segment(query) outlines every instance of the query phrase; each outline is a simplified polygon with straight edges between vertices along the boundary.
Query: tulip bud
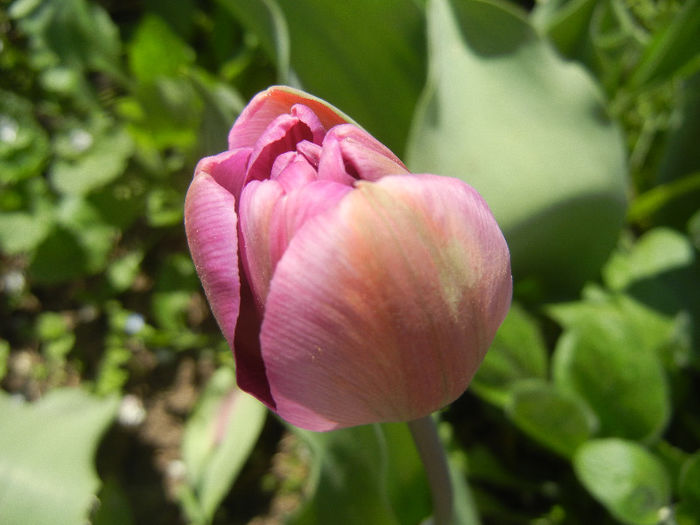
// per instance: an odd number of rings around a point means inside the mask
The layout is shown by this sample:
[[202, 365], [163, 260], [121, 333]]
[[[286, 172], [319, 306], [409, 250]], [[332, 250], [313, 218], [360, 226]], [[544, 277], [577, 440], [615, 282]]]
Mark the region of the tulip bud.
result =
[[407, 421], [423, 417], [455, 400], [466, 389], [509, 308], [512, 289], [509, 252], [501, 232], [485, 202], [472, 187], [457, 179], [427, 174], [411, 174], [390, 150], [325, 102], [287, 87], [273, 87], [253, 98], [236, 121], [229, 135], [229, 150], [199, 162], [185, 202], [185, 225], [191, 253], [213, 312], [235, 356], [238, 384], [288, 421], [303, 428], [320, 431], [376, 422]]

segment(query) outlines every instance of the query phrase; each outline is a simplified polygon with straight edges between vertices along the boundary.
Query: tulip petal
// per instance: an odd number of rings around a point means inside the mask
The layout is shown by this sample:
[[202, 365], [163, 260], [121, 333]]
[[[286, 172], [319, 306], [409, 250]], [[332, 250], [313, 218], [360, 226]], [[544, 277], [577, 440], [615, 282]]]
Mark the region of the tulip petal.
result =
[[315, 181], [284, 194], [284, 189], [277, 179], [265, 181], [254, 181], [248, 184], [243, 193], [240, 208], [241, 251], [244, 268], [259, 310], [263, 311], [271, 280], [278, 262], [293, 237], [306, 221], [336, 205], [353, 188], [329, 181]]
[[388, 148], [362, 129], [350, 124], [343, 124], [335, 127], [328, 132], [323, 143], [324, 148], [332, 142], [337, 142], [340, 146], [342, 157], [348, 170], [359, 179], [374, 181], [386, 175], [408, 173], [408, 170], [398, 157], [393, 154]]
[[426, 415], [458, 398], [471, 380], [510, 304], [512, 286], [508, 250], [500, 230], [482, 198], [470, 187], [459, 180], [429, 175], [386, 176], [376, 183], [361, 182], [333, 208], [309, 220], [295, 235], [275, 271], [266, 303], [260, 341], [269, 384], [279, 415], [291, 423], [312, 430], [327, 430], [372, 422], [411, 420]]
[[202, 161], [188, 190], [185, 203], [185, 227], [191, 255], [213, 313], [229, 345], [233, 347], [233, 342], [240, 304], [240, 283], [239, 278], [237, 217], [235, 211], [235, 196], [215, 180], [214, 176], [206, 171], [212, 164]]
[[332, 208], [348, 193], [353, 189], [349, 186], [329, 181], [316, 181], [290, 192], [279, 201], [273, 213], [269, 229], [270, 243], [270, 257], [275, 266], [284, 253], [291, 240], [294, 236], [308, 220]]
[[268, 178], [276, 158], [284, 153], [296, 150], [296, 144], [303, 140], [311, 140], [313, 135], [309, 127], [299, 119], [291, 115], [284, 114], [278, 116], [263, 133], [255, 144], [250, 158], [246, 180], [262, 180]]
[[325, 141], [320, 156], [318, 168], [318, 178], [321, 180], [327, 180], [332, 181], [350, 186], [353, 185], [356, 179], [347, 171], [340, 146], [339, 141]]
[[272, 215], [278, 202], [282, 198], [284, 191], [281, 185], [277, 181], [267, 180], [263, 181], [253, 181], [247, 184], [242, 193], [241, 202], [239, 210], [240, 215], [241, 255], [243, 265], [259, 311], [264, 309], [264, 299], [267, 295], [270, 281], [272, 277], [274, 266], [270, 251], [270, 235], [269, 231]]
[[303, 104], [316, 114], [319, 120], [326, 130], [333, 126], [352, 121], [347, 116], [324, 101], [308, 94], [285, 86], [274, 86], [256, 95], [250, 102], [239, 116], [229, 134], [228, 141], [230, 150], [242, 147], [252, 147], [275, 118], [280, 115], [290, 113], [292, 107], [296, 104]]
[[275, 180], [281, 185], [286, 193], [316, 180], [317, 176], [316, 170], [311, 166], [305, 156], [296, 152], [288, 152], [276, 158], [271, 170], [270, 179]]
[[253, 148], [242, 148], [234, 151], [226, 151], [213, 156], [203, 158], [198, 164], [195, 170], [195, 179], [199, 173], [208, 173], [214, 180], [218, 184], [232, 194], [238, 202], [245, 181], [246, 173], [246, 168]]

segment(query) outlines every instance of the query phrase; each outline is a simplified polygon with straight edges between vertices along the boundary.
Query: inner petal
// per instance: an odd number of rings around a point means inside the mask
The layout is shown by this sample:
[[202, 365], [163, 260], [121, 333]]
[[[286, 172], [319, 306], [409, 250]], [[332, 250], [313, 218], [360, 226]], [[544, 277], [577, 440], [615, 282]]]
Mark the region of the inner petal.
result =
[[312, 133], [314, 143], [320, 145], [326, 133], [326, 129], [321, 122], [315, 112], [305, 105], [301, 104], [296, 104], [292, 106], [290, 113], [308, 126]]
[[307, 124], [296, 117], [289, 114], [284, 114], [277, 117], [267, 128], [255, 144], [248, 165], [246, 181], [267, 179], [276, 158], [283, 153], [295, 150], [297, 143], [303, 140], [313, 140], [313, 133]]
[[296, 152], [288, 152], [278, 156], [272, 167], [271, 171], [270, 180], [276, 180], [283, 188], [286, 194], [296, 188], [301, 187], [317, 179], [316, 170], [309, 163], [305, 156]]
[[369, 134], [357, 126], [349, 124], [344, 124], [332, 128], [324, 139], [323, 145], [324, 149], [330, 144], [337, 143], [344, 163], [345, 169], [360, 179], [374, 181], [384, 176], [410, 173], [406, 167], [396, 155]]

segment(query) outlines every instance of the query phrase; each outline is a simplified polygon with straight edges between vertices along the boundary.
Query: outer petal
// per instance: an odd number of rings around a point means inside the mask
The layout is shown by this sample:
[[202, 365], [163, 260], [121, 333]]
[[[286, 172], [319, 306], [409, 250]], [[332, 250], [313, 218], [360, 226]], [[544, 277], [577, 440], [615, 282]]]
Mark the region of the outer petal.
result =
[[195, 170], [195, 178], [201, 173], [207, 173], [223, 188], [233, 195], [238, 202], [245, 181], [246, 173], [246, 167], [252, 151], [252, 148], [242, 148], [237, 150], [223, 152], [213, 156], [203, 158], [198, 164]]
[[261, 334], [262, 354], [272, 395], [280, 415], [293, 424], [313, 430], [327, 430], [372, 422], [410, 420], [426, 415], [454, 400], [465, 390], [509, 307], [512, 287], [508, 249], [495, 220], [477, 192], [459, 180], [429, 175], [388, 176], [375, 183], [361, 183], [334, 208], [312, 219], [296, 234], [276, 269], [268, 296]]
[[329, 104], [309, 94], [285, 86], [274, 86], [256, 95], [250, 102], [239, 116], [229, 134], [229, 150], [241, 147], [252, 147], [268, 126], [277, 116], [289, 113], [295, 104], [303, 104], [314, 112], [325, 129], [329, 129], [335, 125], [352, 121], [347, 116]]
[[262, 312], [275, 269], [289, 242], [306, 221], [336, 205], [352, 189], [348, 186], [328, 181], [314, 181], [283, 196], [283, 186], [276, 180], [254, 181], [247, 185], [243, 193], [240, 211], [241, 252], [245, 271], [259, 310]]
[[185, 227], [190, 251], [198, 274], [215, 317], [229, 345], [233, 346], [234, 335], [240, 306], [240, 288], [238, 264], [237, 220], [234, 195], [216, 181], [213, 175], [205, 171], [197, 171], [188, 190], [185, 203]]

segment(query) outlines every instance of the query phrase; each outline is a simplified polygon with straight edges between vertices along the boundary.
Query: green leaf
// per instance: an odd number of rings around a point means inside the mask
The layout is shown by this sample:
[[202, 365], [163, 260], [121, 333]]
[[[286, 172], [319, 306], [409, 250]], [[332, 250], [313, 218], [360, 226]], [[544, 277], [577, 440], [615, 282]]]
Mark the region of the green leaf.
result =
[[115, 126], [95, 136], [85, 130], [75, 130], [70, 134], [71, 140], [82, 153], [75, 160], [69, 159], [57, 160], [52, 166], [50, 175], [53, 186], [61, 193], [75, 195], [84, 195], [114, 180], [122, 174], [133, 151], [133, 144], [130, 138], [123, 128]]
[[682, 199], [691, 194], [700, 193], [700, 170], [687, 176], [662, 185], [657, 186], [646, 192], [638, 196], [633, 202], [628, 212], [628, 219], [629, 221], [638, 223], [653, 216], [674, 202]]
[[23, 212], [12, 212], [10, 213], [3, 213], [0, 217], [0, 247], [2, 251], [8, 254], [16, 254], [24, 252], [29, 252], [38, 246], [47, 236], [51, 228], [53, 217], [48, 213], [43, 213], [35, 215]]
[[665, 427], [671, 415], [669, 387], [658, 354], [646, 345], [642, 337], [627, 325], [601, 311], [597, 314], [593, 313], [575, 329], [566, 331], [558, 340], [553, 358], [554, 379], [558, 388], [586, 401], [599, 419], [601, 434], [639, 440], [650, 440], [659, 435]]
[[121, 46], [118, 29], [104, 9], [98, 5], [84, 0], [65, 0], [58, 2], [51, 0], [44, 0], [35, 2], [17, 2], [10, 11], [11, 16], [18, 19], [21, 28], [29, 35], [34, 53], [33, 58], [43, 65], [61, 63], [71, 68], [100, 70], [121, 78], [120, 57]]
[[614, 290], [622, 290], [627, 288], [635, 282], [652, 278], [657, 275], [676, 271], [691, 266], [694, 260], [693, 247], [683, 235], [673, 230], [665, 228], [656, 228], [644, 234], [629, 250], [619, 251], [613, 255], [603, 270], [603, 276], [607, 285]]
[[342, 525], [366, 524], [389, 525], [403, 523], [418, 523], [431, 513], [428, 489], [424, 484], [424, 476], [419, 458], [407, 428], [404, 424], [387, 424], [383, 425], [368, 425], [324, 433], [315, 433], [296, 429], [292, 429], [310, 447], [313, 457], [311, 477], [310, 498], [302, 509], [289, 523], [293, 525], [327, 523]]
[[130, 43], [128, 55], [129, 66], [134, 76], [138, 81], [148, 83], [161, 76], [174, 76], [182, 72], [182, 68], [192, 63], [195, 58], [195, 53], [169, 26], [166, 22], [157, 16], [148, 13], [141, 21]]
[[34, 119], [33, 106], [31, 102], [8, 91], [0, 90], [0, 184], [11, 184], [39, 174], [49, 155], [49, 145], [47, 135]]
[[656, 228], [646, 233], [630, 246], [617, 251], [603, 270], [603, 277], [610, 288], [622, 290], [639, 301], [670, 317], [679, 315], [688, 317], [694, 341], [700, 341], [700, 295], [696, 292], [700, 287], [700, 275], [693, 245], [689, 239], [677, 231], [665, 228]]
[[198, 516], [191, 516], [192, 521], [210, 522], [219, 504], [230, 488], [257, 441], [265, 420], [267, 409], [258, 401], [237, 388], [233, 370], [221, 367], [211, 378], [186, 426], [182, 446], [182, 453], [187, 472], [187, 487], [196, 502]]
[[571, 457], [579, 446], [588, 440], [596, 432], [597, 420], [588, 407], [577, 398], [565, 395], [552, 385], [540, 380], [529, 380], [517, 383], [513, 389], [511, 397], [506, 409], [509, 416], [517, 426], [536, 441], [565, 457]]
[[118, 403], [117, 398], [97, 399], [78, 389], [55, 389], [36, 403], [21, 403], [0, 391], [0, 418], [3, 430], [0, 434], [0, 511], [5, 525], [23, 525], [29, 523], [36, 525], [70, 525], [87, 522], [89, 512], [99, 485], [92, 461], [100, 437], [115, 416]]
[[618, 519], [627, 524], [634, 525], [654, 525], [659, 522], [663, 511], [670, 503], [671, 491], [671, 483], [662, 463], [653, 455], [638, 444], [618, 439], [603, 439], [587, 442], [576, 452], [573, 464], [577, 476], [586, 489]]
[[37, 247], [30, 263], [29, 270], [32, 277], [37, 283], [56, 283], [69, 280], [80, 276], [87, 272], [87, 256], [85, 250], [73, 233], [60, 225], [51, 230], [49, 234]]
[[504, 405], [507, 401], [512, 387], [518, 380], [532, 378], [545, 378], [547, 374], [547, 350], [538, 326], [534, 320], [516, 303], [514, 303], [499, 330], [485, 358], [471, 383], [470, 387], [476, 394], [497, 405]]
[[358, 0], [351, 2], [329, 2], [325, 0], [296, 0], [279, 2], [288, 23], [291, 45], [291, 67], [305, 89], [339, 107], [399, 155], [403, 153], [412, 113], [424, 81], [423, 30], [423, 13], [413, 0]]
[[416, 172], [428, 172], [457, 177], [476, 187], [490, 205], [509, 242], [515, 279], [533, 275], [552, 290], [578, 288], [585, 280], [594, 277], [616, 243], [623, 222], [625, 206], [625, 147], [617, 127], [607, 118], [598, 86], [581, 67], [563, 61], [535, 32], [521, 13], [507, 4], [476, 0], [457, 2], [433, 0], [428, 3], [429, 78], [415, 115], [408, 151], [409, 168]]

